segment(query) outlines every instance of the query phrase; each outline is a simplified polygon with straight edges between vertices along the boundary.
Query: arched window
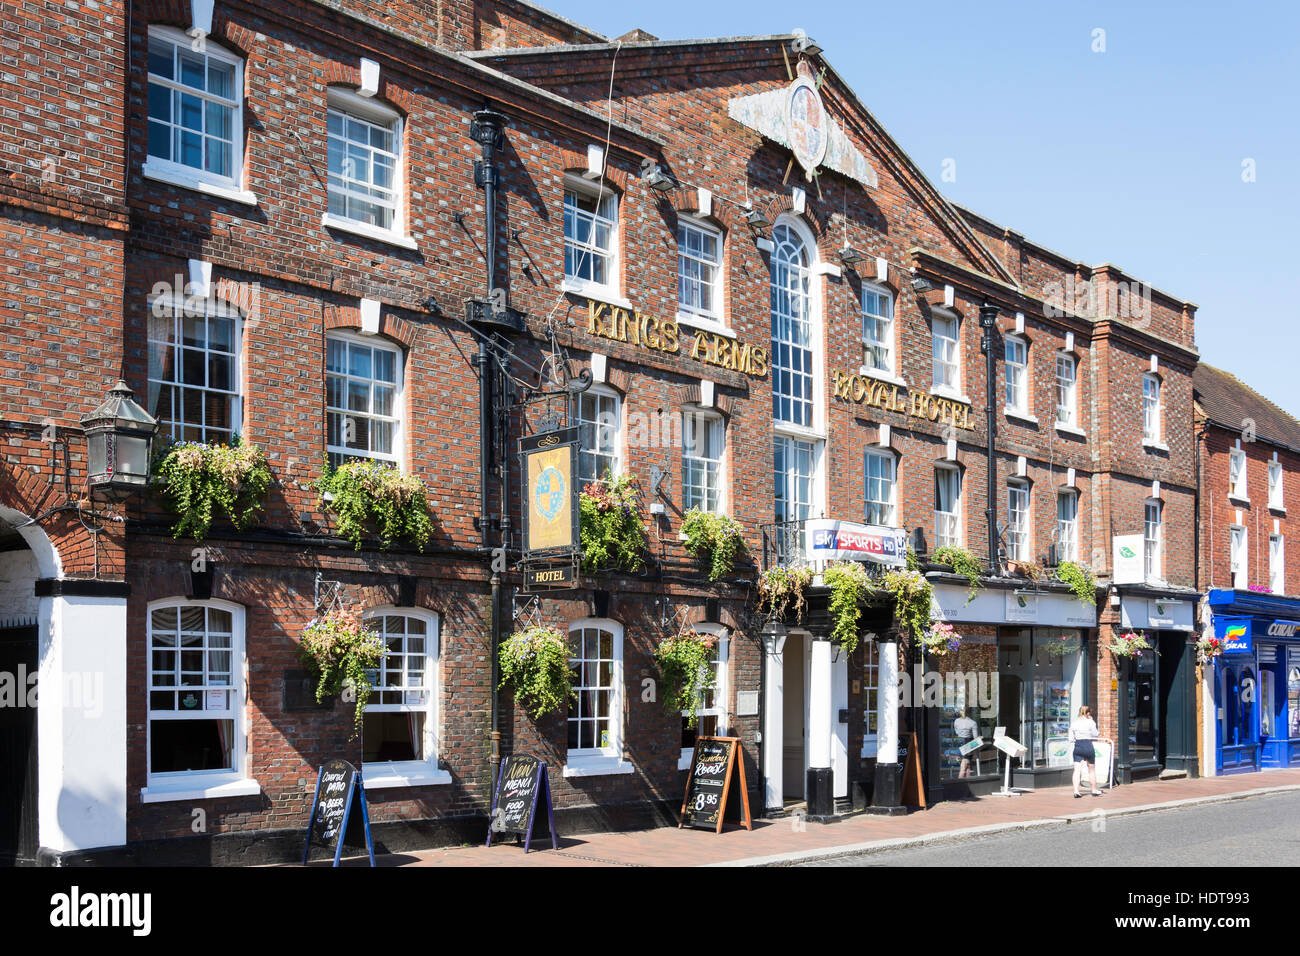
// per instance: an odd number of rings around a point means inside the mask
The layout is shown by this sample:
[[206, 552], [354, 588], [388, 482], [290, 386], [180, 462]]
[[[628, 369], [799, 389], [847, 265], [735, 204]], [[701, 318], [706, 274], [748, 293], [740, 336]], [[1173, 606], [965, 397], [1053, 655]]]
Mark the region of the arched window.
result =
[[451, 776], [438, 768], [439, 619], [435, 613], [418, 608], [373, 608], [364, 615], [367, 624], [381, 634], [388, 650], [378, 669], [368, 674], [374, 688], [365, 710], [362, 735], [363, 775], [367, 787], [394, 787], [448, 783]]
[[569, 625], [570, 663], [576, 700], [570, 699], [567, 722], [568, 752], [564, 776], [574, 776], [633, 772], [632, 764], [622, 761], [623, 713], [623, 629], [620, 623], [605, 619], [582, 619]]
[[159, 422], [159, 436], [165, 439], [201, 442], [228, 442], [239, 432], [242, 413], [240, 399], [241, 312], [225, 300], [172, 294], [155, 297], [149, 304], [148, 333], [148, 410]]
[[814, 425], [814, 335], [812, 317], [810, 256], [803, 237], [789, 224], [783, 223], [774, 228], [771, 262], [772, 373], [773, 417], [776, 422], [812, 429]]

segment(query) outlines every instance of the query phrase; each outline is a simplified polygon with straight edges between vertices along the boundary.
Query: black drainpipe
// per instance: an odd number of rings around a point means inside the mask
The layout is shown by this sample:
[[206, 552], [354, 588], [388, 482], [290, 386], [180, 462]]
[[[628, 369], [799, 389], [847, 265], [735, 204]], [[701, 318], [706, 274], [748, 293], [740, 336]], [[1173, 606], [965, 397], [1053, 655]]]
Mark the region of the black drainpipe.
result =
[[998, 308], [986, 301], [980, 308], [979, 313], [982, 332], [981, 349], [986, 358], [986, 424], [987, 500], [986, 518], [989, 552], [989, 566], [993, 576], [1001, 576], [1001, 565], [998, 546], [997, 517], [997, 471], [995, 453], [996, 419], [996, 375], [995, 332]]

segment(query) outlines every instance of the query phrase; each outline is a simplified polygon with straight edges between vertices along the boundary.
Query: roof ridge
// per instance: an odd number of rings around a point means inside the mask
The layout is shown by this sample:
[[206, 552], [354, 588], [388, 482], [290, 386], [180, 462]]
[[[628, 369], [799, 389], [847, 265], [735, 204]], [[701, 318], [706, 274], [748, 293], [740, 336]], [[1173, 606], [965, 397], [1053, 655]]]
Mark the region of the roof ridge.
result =
[[1231, 379], [1237, 385], [1248, 392], [1269, 408], [1275, 411], [1286, 418], [1298, 428], [1300, 428], [1300, 419], [1293, 415], [1269, 398], [1261, 393], [1234, 373], [1203, 362], [1197, 366]]

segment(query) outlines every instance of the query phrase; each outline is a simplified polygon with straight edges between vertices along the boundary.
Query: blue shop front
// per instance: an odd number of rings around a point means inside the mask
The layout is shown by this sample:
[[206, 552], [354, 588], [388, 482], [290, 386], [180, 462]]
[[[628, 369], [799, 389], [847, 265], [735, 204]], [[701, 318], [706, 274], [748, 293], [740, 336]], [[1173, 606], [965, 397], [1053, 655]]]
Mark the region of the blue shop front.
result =
[[1214, 660], [1216, 771], [1221, 774], [1300, 766], [1300, 600], [1262, 593], [1228, 590], [1210, 590], [1208, 597], [1213, 635], [1223, 642], [1223, 653]]

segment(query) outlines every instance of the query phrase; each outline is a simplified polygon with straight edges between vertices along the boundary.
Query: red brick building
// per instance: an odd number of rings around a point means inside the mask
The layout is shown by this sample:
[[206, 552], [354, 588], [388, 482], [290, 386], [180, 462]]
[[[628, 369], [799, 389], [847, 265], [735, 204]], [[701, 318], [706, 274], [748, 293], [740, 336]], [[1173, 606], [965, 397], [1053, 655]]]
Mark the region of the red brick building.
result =
[[[966, 546], [984, 569], [979, 595], [942, 563], [921, 564], [935, 592], [934, 616], [959, 628], [963, 647], [932, 670], [985, 676], [970, 692], [901, 717], [921, 737], [931, 797], [997, 784], [991, 747], [966, 768], [954, 754], [953, 721], [966, 709], [987, 740], [998, 725], [1027, 745], [1018, 784], [1060, 783], [1060, 715], [1092, 703], [1125, 775], [1196, 767], [1164, 708], [1189, 678], [1195, 480], [1191, 406], [1194, 307], [1104, 266], [1077, 264], [944, 199], [804, 36], [661, 42], [639, 30], [615, 42], [525, 3], [296, 2], [286, 5], [145, 1], [71, 13], [52, 3], [12, 10], [20, 123], [5, 127], [0, 308], [12, 346], [5, 367], [0, 577], [7, 655], [52, 682], [84, 674], [103, 681], [99, 716], [43, 692], [36, 717], [5, 728], [40, 758], [12, 801], [11, 853], [272, 859], [296, 854], [319, 764], [340, 755], [362, 766], [374, 830], [390, 849], [482, 837], [490, 802], [492, 751], [537, 753], [550, 765], [561, 831], [668, 821], [682, 792], [692, 732], [656, 698], [654, 648], [685, 621], [723, 638], [702, 730], [740, 737], [755, 811], [896, 804], [898, 634], [888, 601], [870, 603], [852, 656], [830, 643], [823, 581], [813, 579], [808, 618], [765, 622], [753, 604], [758, 572], [807, 560], [821, 521], [848, 521], [892, 546], [919, 528], [928, 546]], [[506, 116], [492, 262], [495, 282], [525, 324], [509, 338], [512, 376], [533, 381], [546, 354], [560, 351], [594, 380], [569, 411], [584, 428], [583, 476], [635, 474], [643, 491], [651, 555], [643, 574], [600, 573], [530, 605], [507, 570], [496, 611], [568, 630], [584, 665], [581, 703], [534, 721], [505, 691], [493, 715], [493, 530], [475, 524], [517, 490], [513, 443], [539, 423], [518, 415], [490, 438], [488, 501], [480, 501], [479, 339], [460, 317], [488, 293], [483, 205], [469, 123], [486, 105]], [[168, 440], [252, 442], [266, 452], [274, 480], [259, 524], [242, 532], [219, 520], [202, 543], [172, 536], [174, 517], [151, 492], [116, 505], [86, 492], [86, 444], [77, 424], [122, 376]], [[348, 542], [315, 488], [326, 455], [389, 464], [428, 483], [434, 528], [426, 548]], [[361, 607], [390, 640], [384, 687], [356, 740], [346, 703], [316, 705], [300, 659], [303, 627], [333, 601]], [[714, 585], [678, 537], [690, 506], [727, 512], [743, 525], [748, 555]], [[990, 574], [982, 305], [995, 311], [995, 508], [1011, 573]], [[1152, 634], [1171, 670], [1151, 674], [1103, 649], [1128, 627]], [[1035, 565], [1086, 564], [1103, 580], [1094, 606]], [[1112, 540], [1142, 534], [1139, 572], [1113, 583]]]

